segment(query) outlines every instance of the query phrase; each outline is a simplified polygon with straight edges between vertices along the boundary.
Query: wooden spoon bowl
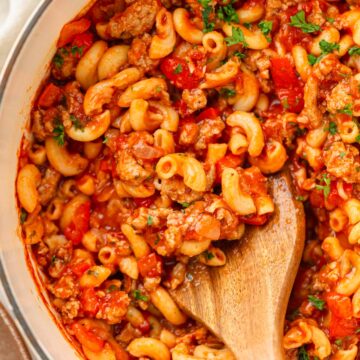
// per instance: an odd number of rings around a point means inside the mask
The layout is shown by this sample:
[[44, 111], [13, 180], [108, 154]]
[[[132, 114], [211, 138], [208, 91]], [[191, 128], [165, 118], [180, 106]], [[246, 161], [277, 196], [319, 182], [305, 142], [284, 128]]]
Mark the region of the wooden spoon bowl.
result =
[[237, 360], [279, 360], [284, 358], [282, 343], [284, 320], [289, 297], [301, 258], [305, 235], [305, 218], [302, 204], [295, 200], [294, 192], [289, 172], [287, 170], [269, 179], [270, 191], [276, 206], [275, 212], [268, 223], [262, 227], [256, 226], [247, 228], [245, 236], [239, 241], [227, 243], [227, 261], [225, 266], [216, 268], [207, 267], [206, 269], [196, 262], [190, 265], [189, 271], [195, 274], [193, 282], [187, 281], [178, 289], [171, 291], [171, 295], [180, 307], [189, 315], [202, 323], [228, 346]]

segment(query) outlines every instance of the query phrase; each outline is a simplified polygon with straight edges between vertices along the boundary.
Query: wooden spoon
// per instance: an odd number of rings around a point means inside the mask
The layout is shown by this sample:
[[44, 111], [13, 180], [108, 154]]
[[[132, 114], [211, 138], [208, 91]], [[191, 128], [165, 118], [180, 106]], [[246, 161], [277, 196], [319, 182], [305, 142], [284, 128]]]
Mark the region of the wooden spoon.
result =
[[189, 271], [194, 274], [194, 280], [185, 282], [180, 288], [171, 291], [171, 295], [180, 307], [189, 315], [202, 323], [228, 346], [237, 360], [279, 360], [284, 358], [282, 343], [284, 321], [288, 300], [302, 255], [305, 233], [305, 219], [302, 204], [294, 199], [294, 192], [288, 169], [282, 173], [269, 178], [270, 191], [276, 206], [275, 212], [268, 223], [262, 227], [248, 226], [244, 237], [239, 241], [226, 242], [227, 261], [225, 266], [216, 268], [208, 267], [204, 270], [200, 263], [191, 263]]

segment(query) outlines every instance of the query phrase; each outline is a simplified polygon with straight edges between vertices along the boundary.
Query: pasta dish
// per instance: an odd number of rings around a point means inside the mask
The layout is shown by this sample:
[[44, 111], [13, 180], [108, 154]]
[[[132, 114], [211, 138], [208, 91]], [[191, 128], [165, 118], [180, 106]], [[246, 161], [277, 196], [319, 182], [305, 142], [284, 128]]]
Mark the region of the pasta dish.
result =
[[188, 271], [188, 262], [197, 261], [206, 266], [224, 266], [227, 255], [220, 249], [223, 242], [240, 240], [247, 226], [263, 226], [276, 210], [267, 187], [267, 177], [289, 166], [297, 192], [296, 200], [304, 203], [307, 216], [307, 238], [302, 260], [287, 312], [283, 344], [288, 359], [354, 360], [359, 358], [358, 342], [360, 338], [360, 137], [358, 117], [360, 113], [360, 6], [357, 0], [245, 0], [97, 0], [88, 11], [63, 26], [49, 70], [50, 74], [40, 87], [31, 112], [31, 120], [21, 145], [16, 186], [24, 242], [35, 261], [50, 300], [68, 336], [86, 359], [126, 360], [134, 358], [164, 360], [235, 359], [229, 349], [203, 326], [185, 315], [168, 292], [197, 277]]

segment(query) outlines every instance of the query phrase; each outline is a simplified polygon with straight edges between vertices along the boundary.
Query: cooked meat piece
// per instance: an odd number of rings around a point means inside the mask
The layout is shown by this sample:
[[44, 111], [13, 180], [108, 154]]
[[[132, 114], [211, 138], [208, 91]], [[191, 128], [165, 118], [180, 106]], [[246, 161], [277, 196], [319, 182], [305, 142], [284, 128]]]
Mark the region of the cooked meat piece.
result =
[[225, 123], [219, 118], [215, 118], [217, 119], [206, 119], [198, 123], [200, 130], [200, 132], [197, 140], [195, 144], [195, 149], [198, 150], [203, 150], [207, 148], [208, 143], [215, 140], [220, 137], [222, 132], [225, 128]]
[[70, 48], [60, 48], [57, 52], [54, 58], [52, 66], [52, 74], [55, 79], [60, 80], [66, 80], [72, 77], [74, 77], [76, 69], [77, 64], [79, 60], [76, 56], [72, 54]]
[[78, 281], [74, 277], [70, 275], [67, 275], [62, 277], [54, 284], [52, 284], [48, 285], [48, 289], [58, 298], [65, 299], [67, 299], [71, 297], [75, 297], [78, 293], [79, 292], [78, 285]]
[[96, 319], [102, 319], [106, 321], [110, 324], [115, 324], [121, 322], [126, 315], [127, 309], [130, 303], [130, 299], [126, 293], [122, 291], [113, 291], [113, 292], [106, 294], [104, 298], [102, 298], [100, 305], [99, 310], [96, 315]]
[[56, 194], [57, 187], [60, 180], [61, 176], [57, 171], [50, 167], [46, 168], [45, 176], [42, 178], [40, 186], [39, 185], [38, 190], [40, 198], [40, 202], [42, 205], [46, 205]]
[[[82, 121], [87, 122], [87, 117], [84, 112], [83, 106], [84, 96], [80, 89], [80, 84], [76, 81], [68, 83], [64, 86], [63, 90], [66, 98], [66, 103], [67, 113], [72, 115], [76, 117], [76, 119]], [[64, 117], [64, 113], [62, 116]]]
[[56, 108], [50, 108], [46, 110], [38, 110], [33, 112], [32, 119], [32, 131], [35, 137], [40, 141], [44, 141], [47, 136], [53, 135], [53, 130], [57, 123], [61, 123], [61, 118], [60, 111]]
[[205, 92], [203, 90], [195, 88], [195, 89], [188, 90], [190, 89], [185, 89], [182, 94], [182, 100], [184, 100], [186, 104], [188, 109], [192, 112], [194, 112], [201, 109], [205, 107], [207, 103], [207, 100]]
[[325, 147], [323, 153], [324, 161], [328, 172], [335, 177], [343, 179], [347, 182], [354, 183], [360, 183], [360, 163], [359, 150], [355, 147], [351, 145], [347, 145], [340, 141], [336, 141], [331, 144]]
[[177, 177], [173, 177], [169, 179], [162, 180], [161, 187], [161, 194], [167, 196], [174, 201], [181, 203], [190, 203], [201, 198], [202, 198], [202, 193], [193, 190], [186, 186], [181, 178]]
[[149, 72], [158, 66], [160, 60], [154, 60], [150, 59], [149, 55], [149, 49], [151, 42], [152, 37], [148, 34], [144, 34], [141, 38], [135, 38], [132, 42], [131, 46], [128, 53], [128, 58], [129, 64], [133, 65], [141, 69], [145, 72]]
[[78, 316], [78, 314], [80, 307], [81, 306], [79, 301], [77, 300], [68, 300], [61, 308], [61, 315], [68, 319], [73, 319]]
[[158, 9], [158, 2], [155, 0], [139, 0], [133, 3], [122, 12], [115, 15], [110, 21], [108, 25], [108, 32], [112, 38], [127, 39], [138, 36], [150, 31], [155, 23], [155, 19]]
[[134, 185], [139, 185], [146, 179], [151, 176], [151, 172], [144, 169], [136, 160], [133, 156], [129, 150], [124, 150], [118, 152], [116, 170], [121, 180]]

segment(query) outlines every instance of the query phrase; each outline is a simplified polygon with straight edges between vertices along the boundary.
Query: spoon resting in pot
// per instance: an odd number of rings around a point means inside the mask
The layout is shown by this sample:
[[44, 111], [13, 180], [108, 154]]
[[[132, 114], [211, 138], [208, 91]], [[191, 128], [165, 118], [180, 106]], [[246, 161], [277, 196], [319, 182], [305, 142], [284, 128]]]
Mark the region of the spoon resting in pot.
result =
[[192, 282], [188, 281], [176, 290], [172, 290], [171, 294], [179, 306], [189, 315], [204, 325], [224, 342], [233, 353], [237, 360], [279, 360], [284, 358], [282, 343], [284, 321], [287, 304], [303, 251], [305, 232], [305, 219], [302, 204], [296, 201], [290, 175], [288, 170], [269, 178], [269, 188], [275, 204], [275, 212], [265, 226], [248, 226], [244, 236], [240, 241], [227, 242], [225, 252], [228, 260], [223, 267], [199, 269], [201, 265], [195, 262], [190, 265], [189, 271], [196, 274]]

